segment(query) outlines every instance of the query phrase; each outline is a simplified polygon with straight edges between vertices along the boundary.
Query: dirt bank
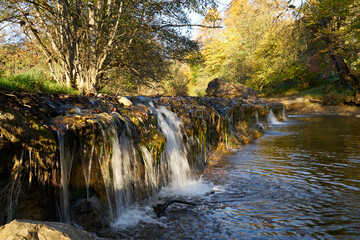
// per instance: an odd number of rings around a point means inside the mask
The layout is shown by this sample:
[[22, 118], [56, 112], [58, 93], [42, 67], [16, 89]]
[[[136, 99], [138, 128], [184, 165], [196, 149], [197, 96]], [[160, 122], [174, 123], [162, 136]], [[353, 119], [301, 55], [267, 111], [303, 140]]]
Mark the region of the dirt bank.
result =
[[349, 116], [353, 116], [360, 117], [360, 107], [354, 106], [344, 105], [346, 104], [338, 105], [332, 105], [334, 106], [325, 105], [321, 102], [317, 100], [303, 97], [298, 97], [300, 98], [292, 99], [281, 98], [279, 99], [272, 99], [272, 101], [282, 103], [286, 108], [286, 113], [290, 115], [334, 115]]

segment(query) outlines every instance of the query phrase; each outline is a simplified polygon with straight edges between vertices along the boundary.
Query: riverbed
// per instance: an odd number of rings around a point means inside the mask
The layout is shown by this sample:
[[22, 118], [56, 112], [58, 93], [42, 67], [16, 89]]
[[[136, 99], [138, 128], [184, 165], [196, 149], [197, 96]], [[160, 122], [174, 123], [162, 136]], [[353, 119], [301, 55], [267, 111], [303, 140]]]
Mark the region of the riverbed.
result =
[[169, 206], [165, 215], [159, 219], [151, 215], [150, 207], [138, 225], [118, 231], [125, 236], [140, 239], [356, 239], [360, 234], [360, 120], [356, 118], [329, 116], [292, 116], [284, 123], [272, 125], [270, 130], [263, 137], [209, 165], [203, 174], [200, 188], [211, 187], [212, 191], [205, 192], [197, 196], [181, 197], [198, 204], [197, 206], [190, 206], [175, 204]]

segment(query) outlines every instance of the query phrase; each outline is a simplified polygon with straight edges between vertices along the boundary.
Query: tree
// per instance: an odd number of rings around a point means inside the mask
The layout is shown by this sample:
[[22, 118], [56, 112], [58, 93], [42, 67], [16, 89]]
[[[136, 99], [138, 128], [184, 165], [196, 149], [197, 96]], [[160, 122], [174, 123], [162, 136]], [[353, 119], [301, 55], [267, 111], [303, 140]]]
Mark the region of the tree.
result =
[[288, 32], [293, 21], [290, 16], [289, 1], [276, 1], [258, 0], [254, 1], [244, 0], [235, 0], [231, 2], [226, 14], [224, 21], [226, 27], [221, 33], [203, 42], [204, 46], [203, 54], [205, 58], [205, 63], [207, 71], [211, 72], [213, 76], [221, 77], [229, 81], [246, 83], [258, 89], [262, 89], [264, 85], [279, 78], [290, 61], [285, 61], [294, 57], [291, 52], [286, 49], [290, 40]]
[[55, 80], [78, 89], [86, 93], [95, 92], [100, 88], [102, 79], [115, 67], [122, 66], [136, 73], [136, 68], [126, 58], [132, 54], [137, 43], [142, 42], [161, 46], [162, 51], [158, 53], [164, 57], [171, 57], [171, 52], [166, 50], [172, 49], [174, 43], [189, 42], [175, 27], [190, 25], [187, 15], [187, 11], [203, 12], [214, 1], [210, 0], [197, 1], [193, 0], [184, 2], [180, 1], [108, 0], [1, 0], [1, 10], [6, 11], [10, 9], [17, 18], [27, 37], [37, 44], [46, 57]]
[[301, 22], [302, 26], [313, 35], [312, 41], [316, 43], [319, 47], [317, 51], [323, 55], [327, 54], [331, 59], [340, 78], [340, 83], [343, 85], [352, 86], [356, 91], [356, 101], [360, 101], [360, 78], [358, 66], [356, 62], [359, 58], [359, 25], [357, 25], [360, 17], [360, 4], [358, 1], [350, 0], [339, 1], [329, 0], [314, 0], [306, 2], [300, 11], [302, 15]]

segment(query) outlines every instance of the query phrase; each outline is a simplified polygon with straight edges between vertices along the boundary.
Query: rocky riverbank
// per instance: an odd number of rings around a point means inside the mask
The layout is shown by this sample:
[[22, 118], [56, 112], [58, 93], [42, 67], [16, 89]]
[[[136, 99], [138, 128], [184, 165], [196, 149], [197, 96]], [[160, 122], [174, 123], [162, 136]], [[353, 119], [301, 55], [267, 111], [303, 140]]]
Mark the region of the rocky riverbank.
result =
[[[56, 95], [43, 95], [15, 92], [0, 92], [0, 169], [1, 205], [0, 222], [4, 224], [14, 219], [29, 219], [45, 221], [60, 221], [78, 224], [86, 230], [95, 232], [108, 227], [111, 222], [118, 217], [118, 213], [124, 206], [148, 197], [165, 185], [171, 182], [175, 174], [170, 167], [170, 147], [174, 148], [186, 157], [186, 161], [191, 170], [190, 175], [197, 175], [207, 164], [212, 153], [241, 146], [260, 136], [266, 127], [266, 118], [271, 110], [278, 118], [283, 118], [283, 105], [259, 100], [249, 100], [214, 98], [172, 97], [121, 97], [105, 95], [91, 96]], [[172, 136], [180, 143], [170, 146]]]

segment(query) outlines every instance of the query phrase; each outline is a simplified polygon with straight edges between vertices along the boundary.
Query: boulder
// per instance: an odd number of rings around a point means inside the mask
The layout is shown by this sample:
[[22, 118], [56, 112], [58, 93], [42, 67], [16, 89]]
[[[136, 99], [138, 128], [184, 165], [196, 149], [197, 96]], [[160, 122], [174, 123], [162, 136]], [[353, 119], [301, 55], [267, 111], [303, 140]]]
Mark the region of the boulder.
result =
[[118, 96], [117, 98], [118, 102], [126, 107], [130, 107], [132, 106], [132, 102], [127, 98], [123, 96]]
[[13, 240], [17, 239], [38, 240], [51, 240], [55, 239], [60, 240], [95, 240], [96, 237], [86, 232], [76, 228], [68, 224], [56, 222], [46, 222], [26, 220], [15, 220], [1, 227], [0, 228], [0, 239]]
[[206, 90], [206, 96], [211, 97], [233, 98], [248, 99], [253, 99], [257, 98], [257, 94], [256, 91], [241, 84], [237, 83], [235, 83], [227, 82], [219, 78], [215, 78], [215, 79], [210, 82], [209, 82], [208, 86]]

